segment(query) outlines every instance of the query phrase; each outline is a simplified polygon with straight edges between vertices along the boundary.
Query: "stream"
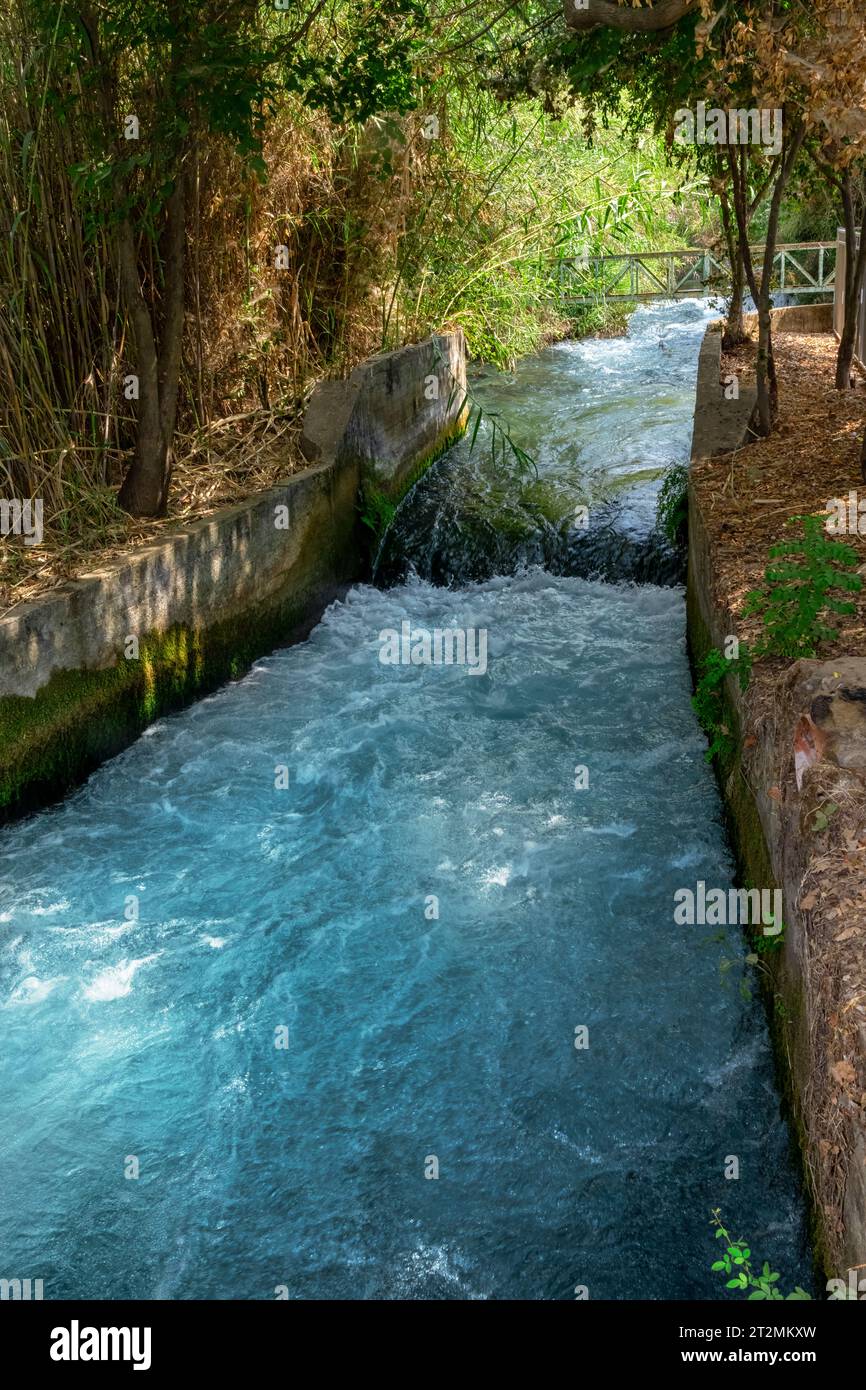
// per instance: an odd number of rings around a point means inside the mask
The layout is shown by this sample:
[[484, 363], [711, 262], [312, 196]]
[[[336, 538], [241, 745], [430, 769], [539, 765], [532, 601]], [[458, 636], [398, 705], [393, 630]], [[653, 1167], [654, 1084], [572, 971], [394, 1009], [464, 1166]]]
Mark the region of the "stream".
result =
[[[247, 677], [154, 726], [62, 803], [5, 831], [0, 856], [0, 1275], [44, 1279], [45, 1298], [573, 1299], [733, 1299], [715, 1272], [712, 1208], [782, 1275], [782, 1287], [812, 1286], [800, 1177], [777, 1086], [765, 1013], [739, 931], [674, 924], [674, 891], [699, 881], [727, 888], [734, 874], [718, 793], [690, 703], [681, 558], [654, 532], [655, 501], [665, 468], [688, 459], [697, 355], [710, 306], [689, 302], [637, 310], [627, 338], [555, 345], [506, 374], [480, 373], [472, 390], [535, 459], [538, 473], [493, 463], [483, 430], [441, 459], [407, 497], [380, 553], [375, 584], [353, 587], [302, 643], [259, 661]], [[475, 663], [385, 660], [383, 656], [445, 629], [475, 635]]]

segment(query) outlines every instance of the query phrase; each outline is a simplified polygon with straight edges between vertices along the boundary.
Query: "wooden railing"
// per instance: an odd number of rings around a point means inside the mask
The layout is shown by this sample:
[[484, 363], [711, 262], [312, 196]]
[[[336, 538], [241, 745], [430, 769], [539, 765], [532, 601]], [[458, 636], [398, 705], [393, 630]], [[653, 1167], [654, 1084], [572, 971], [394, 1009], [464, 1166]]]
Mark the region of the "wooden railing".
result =
[[[672, 251], [617, 254], [598, 257], [563, 258], [550, 263], [557, 296], [561, 303], [576, 306], [606, 300], [646, 301], [705, 296], [709, 293], [730, 293], [732, 275], [730, 263], [726, 255], [704, 248], [686, 248]], [[816, 242], [779, 244], [773, 257], [772, 286], [792, 294], [806, 296], [833, 293], [836, 285], [838, 242]], [[764, 246], [751, 247], [756, 270], [763, 266]]]

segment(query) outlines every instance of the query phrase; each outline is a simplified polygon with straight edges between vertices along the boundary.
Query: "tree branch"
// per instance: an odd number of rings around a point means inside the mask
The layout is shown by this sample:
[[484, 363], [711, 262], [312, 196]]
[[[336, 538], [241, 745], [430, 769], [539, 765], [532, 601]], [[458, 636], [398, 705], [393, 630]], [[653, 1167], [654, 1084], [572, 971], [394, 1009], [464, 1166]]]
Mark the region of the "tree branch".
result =
[[585, 5], [579, 0], [562, 0], [564, 17], [569, 28], [579, 31], [586, 31], [602, 25], [629, 33], [652, 33], [671, 28], [687, 15], [698, 10], [700, 0], [658, 0], [650, 7], [632, 8], [630, 4], [619, 5], [615, 0], [586, 0]]

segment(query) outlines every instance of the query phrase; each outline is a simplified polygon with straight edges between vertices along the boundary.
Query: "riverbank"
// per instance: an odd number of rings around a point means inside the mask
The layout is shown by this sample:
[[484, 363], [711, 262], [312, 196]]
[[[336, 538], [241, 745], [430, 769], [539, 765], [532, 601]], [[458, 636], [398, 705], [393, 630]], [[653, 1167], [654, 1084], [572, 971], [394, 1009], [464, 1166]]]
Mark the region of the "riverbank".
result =
[[151, 544], [141, 546], [34, 600], [22, 604], [0, 621], [0, 822], [55, 800], [135, 739], [150, 723], [244, 673], [256, 658], [307, 633], [342, 588], [366, 575], [370, 563], [361, 510], [371, 488], [395, 500], [466, 427], [465, 341], [460, 331], [441, 334], [360, 365], [347, 380], [321, 383], [310, 400], [298, 444], [307, 466], [249, 500], [182, 527], [173, 526]]
[[[842, 1277], [866, 1261], [866, 591], [852, 594], [853, 612], [832, 617], [838, 636], [821, 645], [817, 657], [794, 662], [765, 658], [755, 661], [745, 693], [733, 676], [725, 682], [725, 721], [736, 740], [719, 756], [718, 771], [746, 884], [783, 889], [785, 933], [780, 948], [760, 951], [755, 964], [769, 988], [781, 1057], [789, 1084], [814, 1205], [817, 1253], [829, 1277]], [[760, 634], [760, 620], [744, 611], [746, 596], [762, 582], [770, 545], [791, 537], [789, 518], [823, 512], [832, 497], [846, 498], [860, 484], [859, 445], [866, 419], [866, 389], [837, 393], [832, 385], [836, 343], [831, 334], [786, 331], [784, 311], [778, 316], [775, 340], [780, 382], [780, 425], [775, 435], [711, 457], [694, 456], [690, 474], [688, 607], [690, 648], [698, 667], [712, 647], [722, 651], [729, 636], [753, 647]], [[720, 412], [721, 385], [703, 382], [695, 418]], [[858, 556], [860, 574], [866, 574], [866, 535], [840, 536]], [[709, 439], [696, 430], [697, 449], [708, 452]], [[723, 380], [738, 362], [722, 363]], [[739, 358], [740, 369], [748, 373], [748, 358]]]

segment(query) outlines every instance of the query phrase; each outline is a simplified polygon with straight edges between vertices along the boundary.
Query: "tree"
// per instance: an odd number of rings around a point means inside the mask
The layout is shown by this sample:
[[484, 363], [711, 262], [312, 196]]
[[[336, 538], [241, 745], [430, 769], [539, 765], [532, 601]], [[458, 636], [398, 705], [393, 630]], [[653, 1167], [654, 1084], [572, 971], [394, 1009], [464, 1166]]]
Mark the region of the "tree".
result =
[[135, 357], [131, 396], [138, 404], [134, 455], [118, 495], [121, 506], [136, 516], [160, 516], [166, 512], [172, 469], [172, 450], [182, 366], [189, 179], [197, 147], [210, 138], [227, 139], [261, 177], [267, 176], [261, 149], [267, 119], [282, 90], [300, 93], [307, 104], [360, 121], [381, 110], [407, 110], [412, 104], [413, 35], [425, 18], [419, 0], [393, 0], [386, 10], [375, 0], [356, 0], [337, 35], [328, 36], [311, 52], [305, 40], [326, 7], [324, 0], [294, 0], [290, 11], [261, 5], [258, 0], [224, 0], [218, 8], [203, 0], [81, 0], [58, 8], [51, 0], [32, 0], [35, 21], [57, 54], [52, 102], [77, 106], [88, 145], [75, 171], [77, 194], [92, 218], [112, 230], [121, 296], [132, 335]]
[[776, 59], [787, 80], [798, 88], [811, 125], [813, 159], [839, 195], [846, 234], [847, 251], [845, 271], [845, 313], [837, 360], [836, 385], [839, 390], [850, 387], [859, 301], [866, 274], [866, 203], [863, 208], [857, 249], [858, 231], [854, 191], [854, 172], [863, 169], [866, 156], [866, 15], [856, 0], [814, 0], [809, 25], [793, 44], [783, 50]]

